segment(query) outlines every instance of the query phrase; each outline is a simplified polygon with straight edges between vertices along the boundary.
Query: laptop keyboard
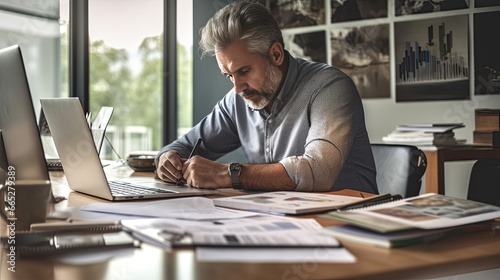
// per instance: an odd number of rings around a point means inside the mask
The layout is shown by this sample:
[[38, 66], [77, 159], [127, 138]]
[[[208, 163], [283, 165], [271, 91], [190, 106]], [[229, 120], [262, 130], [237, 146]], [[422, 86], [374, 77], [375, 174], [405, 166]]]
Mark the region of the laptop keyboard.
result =
[[149, 187], [145, 187], [140, 185], [133, 184], [128, 182], [120, 181], [108, 181], [110, 188], [113, 195], [141, 195], [150, 194], [171, 193], [175, 193], [175, 192], [158, 188]]

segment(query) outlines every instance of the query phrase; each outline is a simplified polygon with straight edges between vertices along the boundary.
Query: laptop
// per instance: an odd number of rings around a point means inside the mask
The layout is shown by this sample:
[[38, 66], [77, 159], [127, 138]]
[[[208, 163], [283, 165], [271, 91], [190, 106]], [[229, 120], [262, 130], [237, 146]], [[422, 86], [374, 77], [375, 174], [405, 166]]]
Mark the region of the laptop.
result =
[[2, 130], [0, 130], [0, 187], [3, 187], [3, 184], [5, 184], [7, 179], [8, 169], [9, 165], [7, 160], [6, 153], [3, 141]]
[[[179, 186], [157, 180], [151, 177], [146, 177], [138, 179], [132, 178], [121, 180], [108, 180], [102, 166], [80, 102], [78, 98], [53, 98], [49, 99], [41, 99], [41, 104], [59, 155], [69, 186], [72, 190], [108, 200], [116, 201], [161, 198], [167, 198], [214, 194], [219, 192], [216, 190], [198, 189], [183, 185]], [[133, 189], [130, 193], [125, 189]]]
[[[105, 138], [106, 129], [110, 121], [114, 108], [112, 107], [103, 106], [99, 111], [96, 117], [91, 125], [91, 128], [93, 139], [99, 155]], [[91, 121], [88, 118], [87, 122]]]
[[0, 50], [0, 128], [2, 131], [3, 141], [5, 148], [5, 156], [8, 161], [8, 164], [14, 167], [16, 180], [50, 180], [49, 175], [45, 161], [44, 152], [39, 133], [34, 109], [23, 60], [20, 47], [15, 45]]
[[[39, 121], [39, 129], [46, 160], [48, 171], [63, 171], [63, 169], [49, 128], [43, 110], [40, 110]], [[106, 129], [111, 118], [114, 108], [112, 107], [102, 106], [94, 121], [90, 124], [93, 138], [97, 150], [99, 155], [104, 142]], [[89, 124], [90, 122], [90, 114], [86, 117]], [[103, 163], [103, 166], [109, 165]]]

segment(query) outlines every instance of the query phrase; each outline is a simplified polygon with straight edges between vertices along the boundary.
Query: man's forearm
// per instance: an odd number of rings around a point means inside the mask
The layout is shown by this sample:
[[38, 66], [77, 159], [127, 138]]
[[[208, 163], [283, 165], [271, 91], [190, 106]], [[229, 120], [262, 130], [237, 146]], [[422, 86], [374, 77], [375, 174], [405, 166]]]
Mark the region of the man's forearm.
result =
[[273, 164], [244, 164], [242, 170], [240, 177], [240, 181], [244, 190], [274, 191], [283, 190], [295, 190], [296, 184], [291, 180], [282, 164], [278, 163]]

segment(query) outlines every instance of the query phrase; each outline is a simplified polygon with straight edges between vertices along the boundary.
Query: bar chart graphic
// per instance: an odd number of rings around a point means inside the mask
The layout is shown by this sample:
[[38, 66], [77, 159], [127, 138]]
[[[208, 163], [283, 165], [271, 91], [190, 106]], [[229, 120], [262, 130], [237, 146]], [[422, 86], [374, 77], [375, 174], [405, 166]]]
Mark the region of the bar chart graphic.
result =
[[469, 81], [468, 36], [467, 25], [469, 18], [465, 15], [417, 21], [395, 23], [396, 59], [396, 100], [401, 101], [426, 100], [465, 99], [469, 97], [468, 89]]
[[423, 46], [416, 42], [405, 42], [405, 47], [403, 59], [398, 66], [398, 83], [429, 81], [441, 80], [458, 79], [468, 78], [469, 72], [466, 57], [458, 53], [453, 51], [453, 35], [452, 31], [446, 32], [445, 22], [437, 27], [438, 32], [437, 43], [434, 36], [435, 25], [428, 26], [428, 35], [429, 39], [427, 43]]

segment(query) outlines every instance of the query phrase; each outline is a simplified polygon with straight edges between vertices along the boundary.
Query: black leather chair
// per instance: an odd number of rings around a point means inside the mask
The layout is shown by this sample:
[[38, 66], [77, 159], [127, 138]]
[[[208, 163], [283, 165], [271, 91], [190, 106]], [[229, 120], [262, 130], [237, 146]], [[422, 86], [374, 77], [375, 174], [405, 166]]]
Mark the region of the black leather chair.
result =
[[467, 199], [490, 204], [500, 206], [500, 159], [485, 158], [477, 160], [474, 164], [471, 172], [468, 189]]
[[389, 193], [393, 195], [399, 194], [404, 198], [418, 196], [421, 188], [421, 179], [425, 172], [427, 163], [425, 154], [421, 150], [414, 146], [406, 145], [380, 144], [371, 144], [377, 172], [376, 180], [380, 194]]

